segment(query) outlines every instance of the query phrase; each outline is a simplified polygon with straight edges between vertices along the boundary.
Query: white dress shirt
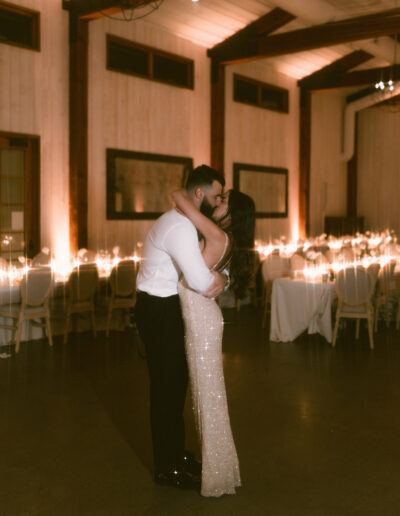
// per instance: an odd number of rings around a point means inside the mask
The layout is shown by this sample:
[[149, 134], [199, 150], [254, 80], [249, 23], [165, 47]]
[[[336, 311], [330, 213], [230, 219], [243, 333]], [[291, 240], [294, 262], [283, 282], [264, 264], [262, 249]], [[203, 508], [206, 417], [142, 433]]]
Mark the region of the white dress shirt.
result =
[[204, 294], [215, 279], [203, 260], [199, 246], [197, 231], [195, 227], [188, 218], [172, 209], [161, 216], [150, 229], [145, 240], [139, 272], [137, 278], [137, 290], [159, 297], [165, 297], [177, 294], [177, 286], [179, 278], [182, 272], [189, 287]]

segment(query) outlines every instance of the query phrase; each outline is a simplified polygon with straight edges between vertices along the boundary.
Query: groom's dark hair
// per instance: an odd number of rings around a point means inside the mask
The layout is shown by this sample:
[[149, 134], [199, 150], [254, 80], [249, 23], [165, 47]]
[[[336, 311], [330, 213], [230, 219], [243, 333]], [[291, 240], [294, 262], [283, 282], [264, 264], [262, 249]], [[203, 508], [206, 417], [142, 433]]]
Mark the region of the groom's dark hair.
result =
[[198, 187], [211, 186], [214, 180], [215, 181], [219, 182], [224, 188], [225, 184], [225, 180], [224, 176], [221, 172], [204, 164], [197, 167], [190, 172], [186, 184], [186, 189], [189, 191], [193, 190]]

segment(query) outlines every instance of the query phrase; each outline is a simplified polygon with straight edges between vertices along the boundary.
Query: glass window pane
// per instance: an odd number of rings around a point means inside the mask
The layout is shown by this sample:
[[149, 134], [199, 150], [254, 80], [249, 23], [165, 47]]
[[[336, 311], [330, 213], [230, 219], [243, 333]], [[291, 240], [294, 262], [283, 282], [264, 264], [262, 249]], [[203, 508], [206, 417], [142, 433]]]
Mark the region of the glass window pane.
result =
[[8, 178], [2, 177], [0, 186], [1, 188], [1, 195], [0, 199], [2, 204], [6, 204], [10, 203], [15, 204], [17, 203], [22, 204], [24, 203], [24, 178]]
[[1, 239], [0, 244], [1, 254], [5, 257], [7, 257], [7, 254], [19, 251], [23, 253], [25, 248], [24, 234], [22, 231], [17, 233], [1, 233]]
[[1, 209], [1, 214], [0, 227], [2, 231], [11, 231], [11, 215], [12, 207], [6, 206], [2, 206]]
[[24, 213], [23, 206], [1, 206], [0, 215], [0, 227], [1, 231], [22, 231], [24, 228]]
[[24, 176], [25, 150], [6, 149], [0, 150], [0, 171], [2, 175], [13, 176]]
[[149, 76], [148, 65], [148, 52], [145, 50], [125, 45], [110, 41], [108, 45], [108, 65], [109, 67], [123, 72], [136, 74], [145, 76]]
[[250, 82], [243, 81], [239, 79], [235, 78], [234, 85], [234, 100], [241, 102], [247, 103], [249, 104], [258, 105], [258, 86]]
[[261, 91], [261, 106], [265, 108], [280, 111], [285, 111], [285, 91], [276, 90], [264, 87], [263, 87]]
[[188, 86], [188, 70], [189, 64], [181, 61], [172, 59], [164, 56], [160, 56], [155, 54], [153, 58], [153, 78], [161, 80], [167, 82], [184, 86]]
[[16, 233], [12, 233], [11, 250], [12, 251], [19, 251], [17, 250], [24, 252], [25, 247], [24, 234], [23, 232], [20, 232]]
[[20, 264], [18, 258], [25, 255], [24, 251], [16, 250], [18, 251], [6, 252], [0, 252], [0, 256], [3, 258], [10, 264], [10, 262], [14, 265]]
[[6, 41], [10, 41], [28, 46], [33, 46], [33, 20], [32, 16], [22, 14], [10, 11], [5, 8], [0, 8], [0, 39], [4, 39]]

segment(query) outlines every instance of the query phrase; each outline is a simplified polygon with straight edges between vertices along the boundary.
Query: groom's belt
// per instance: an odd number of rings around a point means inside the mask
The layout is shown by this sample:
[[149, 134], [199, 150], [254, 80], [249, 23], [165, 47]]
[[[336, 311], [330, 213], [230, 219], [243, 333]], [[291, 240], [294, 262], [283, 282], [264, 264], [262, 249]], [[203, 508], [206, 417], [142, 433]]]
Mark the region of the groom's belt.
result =
[[144, 291], [138, 290], [136, 291], [137, 295], [137, 296], [145, 298], [153, 298], [159, 300], [166, 300], [174, 298], [178, 296], [178, 294], [174, 294], [169, 296], [159, 296], [150, 294]]

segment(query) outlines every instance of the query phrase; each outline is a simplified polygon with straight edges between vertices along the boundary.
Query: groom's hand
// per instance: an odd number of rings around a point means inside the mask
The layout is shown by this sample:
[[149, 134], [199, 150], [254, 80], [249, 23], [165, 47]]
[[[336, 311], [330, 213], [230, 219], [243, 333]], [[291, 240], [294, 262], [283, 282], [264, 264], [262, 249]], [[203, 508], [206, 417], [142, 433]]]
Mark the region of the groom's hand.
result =
[[218, 272], [214, 271], [211, 271], [214, 276], [214, 281], [207, 291], [204, 295], [209, 298], [214, 298], [218, 296], [224, 291], [226, 284], [228, 280], [227, 276]]

